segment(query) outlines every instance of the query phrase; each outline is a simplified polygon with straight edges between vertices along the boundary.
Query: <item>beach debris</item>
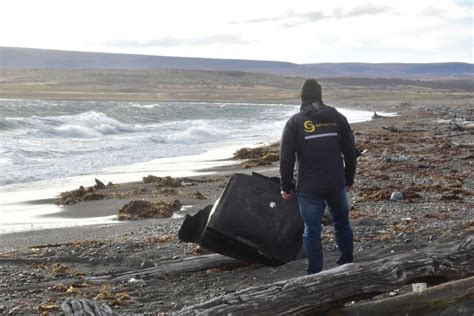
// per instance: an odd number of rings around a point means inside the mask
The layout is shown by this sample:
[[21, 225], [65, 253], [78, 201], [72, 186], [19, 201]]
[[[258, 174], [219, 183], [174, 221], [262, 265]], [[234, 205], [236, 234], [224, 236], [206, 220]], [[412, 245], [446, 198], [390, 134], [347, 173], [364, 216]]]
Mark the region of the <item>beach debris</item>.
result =
[[205, 255], [210, 253], [212, 253], [207, 250], [201, 247], [200, 245], [196, 244], [190, 244], [192, 245], [188, 245], [188, 251], [193, 254], [196, 255]]
[[105, 195], [101, 193], [92, 192], [88, 192], [82, 197], [82, 201], [103, 200], [102, 199], [106, 198], [105, 197]]
[[115, 315], [111, 307], [107, 305], [102, 303], [98, 303], [88, 299], [80, 299], [72, 297], [67, 297], [60, 306], [62, 310], [66, 316], [81, 315], [94, 315], [109, 316]]
[[72, 191], [68, 191], [61, 193], [59, 197], [56, 202], [56, 204], [61, 205], [67, 205], [74, 204], [82, 200], [83, 197], [87, 192], [83, 186], [81, 186], [77, 189]]
[[[295, 260], [299, 255], [302, 245], [303, 222], [299, 213], [296, 200], [279, 203], [274, 209], [268, 205], [273, 201], [281, 201], [279, 179], [266, 177], [257, 173], [251, 175], [241, 174], [234, 174], [230, 179], [221, 197], [214, 206], [208, 206], [192, 216], [186, 215], [178, 234], [180, 240], [186, 242], [193, 242], [208, 250], [241, 260], [254, 263], [260, 263], [277, 266]], [[245, 203], [242, 203], [242, 197], [245, 197]]]
[[67, 287], [62, 283], [59, 283], [55, 285], [48, 288], [49, 290], [59, 292], [65, 292], [67, 291]]
[[176, 179], [169, 176], [165, 177], [163, 177], [159, 183], [159, 185], [157, 186], [164, 187], [180, 187], [182, 186], [182, 182], [180, 179]]
[[198, 191], [194, 191], [189, 194], [190, 199], [191, 198], [195, 199], [204, 200], [208, 198], [202, 194], [202, 193]]
[[140, 187], [135, 189], [131, 192], [132, 194], [133, 195], [138, 195], [146, 193], [149, 190], [145, 187]]
[[163, 201], [154, 202], [142, 200], [133, 200], [122, 207], [118, 212], [118, 220], [134, 220], [150, 218], [167, 218], [171, 217], [174, 212], [180, 209], [182, 205], [179, 200], [175, 200], [171, 203], [167, 203]]
[[170, 241], [176, 239], [176, 234], [165, 234], [163, 235], [147, 237], [144, 241], [145, 244], [148, 245], [152, 245], [158, 243], [162, 243]]
[[389, 297], [393, 297], [399, 295], [400, 293], [400, 289], [394, 289], [394, 290], [389, 292]]
[[391, 194], [392, 190], [393, 189], [389, 188], [382, 189], [376, 186], [371, 186], [373, 187], [366, 186], [368, 187], [363, 187], [359, 189], [359, 198], [363, 201], [381, 201], [389, 199]]
[[110, 304], [115, 307], [117, 306], [124, 305], [132, 303], [132, 299], [129, 293], [125, 292], [120, 292], [122, 293], [117, 293], [115, 294], [115, 298]]
[[246, 159], [248, 160], [240, 164], [240, 168], [246, 169], [261, 166], [271, 165], [273, 161], [274, 162], [279, 161], [279, 154], [276, 150], [265, 148], [257, 147], [259, 148], [242, 148], [235, 152], [232, 159]]
[[416, 200], [422, 199], [422, 197], [418, 192], [422, 191], [422, 188], [416, 187], [411, 187], [402, 191], [403, 199], [404, 199], [410, 202], [412, 202]]
[[395, 156], [391, 158], [391, 161], [397, 162], [401, 162], [406, 161], [410, 159], [410, 157], [405, 155], [398, 155], [400, 156]]
[[103, 285], [100, 290], [98, 294], [96, 295], [94, 299], [96, 300], [103, 299], [112, 299], [114, 298], [114, 294], [111, 290], [109, 285]]
[[241, 168], [246, 169], [260, 166], [264, 166], [271, 165], [273, 161], [274, 162], [279, 161], [279, 154], [277, 153], [267, 153], [261, 157], [252, 159], [250, 159], [240, 164]]
[[96, 178], [95, 179], [95, 183], [96, 183], [94, 187], [99, 190], [106, 189], [106, 185], [102, 182]]
[[263, 148], [259, 147], [255, 148], [249, 148], [245, 147], [238, 150], [233, 154], [233, 159], [250, 159], [259, 158], [263, 156], [263, 155], [268, 152]]
[[178, 194], [178, 191], [174, 189], [170, 188], [161, 188], [161, 189], [155, 192], [154, 195], [157, 196], [174, 196]]
[[75, 287], [71, 285], [71, 287], [70, 285], [66, 291], [66, 294], [73, 295], [80, 295], [81, 293], [82, 292]]
[[56, 201], [56, 205], [69, 205], [76, 204], [80, 202], [105, 199], [106, 195], [104, 194], [95, 192], [93, 187], [89, 187], [85, 190], [84, 186], [80, 186], [78, 189], [64, 192], [60, 193], [59, 197]]
[[158, 183], [157, 187], [180, 187], [183, 185], [181, 179], [176, 179], [169, 176], [163, 177], [159, 177], [151, 175], [149, 175], [142, 178], [144, 184], [145, 183]]
[[372, 117], [372, 119], [375, 119], [384, 118], [384, 116], [377, 114], [374, 110], [374, 113]]
[[59, 311], [59, 307], [56, 303], [52, 302], [45, 302], [47, 303], [43, 303], [38, 306], [37, 309], [38, 314], [43, 315], [43, 314], [46, 315], [50, 312], [55, 312]]
[[131, 284], [135, 283], [144, 282], [143, 279], [137, 279], [133, 277], [131, 278], [126, 282], [129, 283], [133, 283]]
[[174, 234], [168, 234], [157, 236], [157, 241], [161, 243], [170, 241], [176, 239], [177, 235], [173, 233]]
[[392, 201], [398, 202], [403, 200], [403, 198], [404, 198], [402, 193], [398, 191], [396, 191], [391, 194], [390, 199]]
[[162, 178], [160, 177], [155, 176], [151, 175], [147, 175], [149, 176], [146, 176], [142, 178], [143, 182], [144, 183], [146, 184], [147, 183], [160, 182]]
[[67, 274], [68, 271], [69, 273], [70, 268], [60, 263], [56, 263], [52, 265], [51, 270], [51, 274], [54, 276], [63, 276]]
[[427, 283], [413, 283], [412, 286], [412, 291], [416, 293], [420, 293], [427, 289]]
[[[129, 304], [133, 301], [129, 293], [125, 292], [120, 292], [116, 293], [112, 292], [112, 291], [109, 285], [103, 285], [100, 291], [96, 296], [94, 299], [97, 300], [107, 300], [109, 305], [112, 306], [118, 306], [122, 305]], [[106, 306], [110, 308], [107, 304]], [[99, 314], [95, 314], [93, 315], [97, 315]]]

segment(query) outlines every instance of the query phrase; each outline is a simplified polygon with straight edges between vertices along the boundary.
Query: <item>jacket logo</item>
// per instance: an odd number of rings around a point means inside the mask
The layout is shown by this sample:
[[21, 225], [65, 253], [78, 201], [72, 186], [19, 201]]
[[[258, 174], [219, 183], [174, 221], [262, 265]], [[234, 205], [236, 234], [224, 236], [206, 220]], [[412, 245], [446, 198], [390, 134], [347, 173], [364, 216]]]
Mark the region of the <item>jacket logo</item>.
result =
[[304, 129], [306, 133], [310, 133], [314, 132], [316, 128], [312, 121], [308, 120], [304, 122]]
[[304, 127], [304, 131], [307, 133], [311, 133], [315, 132], [317, 128], [324, 127], [330, 127], [337, 126], [337, 124], [335, 123], [327, 123], [315, 124], [310, 120], [306, 120], [303, 125]]

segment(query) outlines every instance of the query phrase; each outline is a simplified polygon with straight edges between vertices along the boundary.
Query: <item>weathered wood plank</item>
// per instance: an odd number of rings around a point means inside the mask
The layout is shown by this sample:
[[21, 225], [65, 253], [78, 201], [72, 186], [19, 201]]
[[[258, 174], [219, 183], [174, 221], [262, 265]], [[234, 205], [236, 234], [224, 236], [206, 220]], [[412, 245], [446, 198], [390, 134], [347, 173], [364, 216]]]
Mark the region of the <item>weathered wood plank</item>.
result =
[[313, 275], [295, 278], [262, 286], [254, 287], [216, 298], [210, 301], [190, 306], [178, 312], [178, 314], [202, 313], [209, 314], [247, 313], [271, 314], [282, 313], [300, 314], [324, 311], [349, 301], [369, 297], [389, 291], [414, 282], [426, 282], [431, 283], [446, 280], [459, 279], [474, 275], [474, 234], [457, 246], [430, 248], [393, 256], [370, 262], [348, 264]]

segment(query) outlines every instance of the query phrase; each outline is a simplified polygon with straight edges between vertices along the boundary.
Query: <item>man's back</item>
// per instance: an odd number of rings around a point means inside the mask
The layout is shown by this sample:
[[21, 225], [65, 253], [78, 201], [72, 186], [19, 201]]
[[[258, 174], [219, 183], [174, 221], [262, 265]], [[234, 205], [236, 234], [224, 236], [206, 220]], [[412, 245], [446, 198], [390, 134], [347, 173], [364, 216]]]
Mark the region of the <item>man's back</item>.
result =
[[280, 168], [283, 186], [286, 190], [292, 178], [295, 155], [298, 162], [298, 172], [297, 191], [311, 193], [329, 192], [339, 190], [348, 185], [352, 185], [355, 171], [355, 147], [352, 133], [345, 117], [332, 107], [327, 106], [319, 102], [303, 103], [300, 111], [288, 120], [283, 133], [281, 145], [281, 157]]

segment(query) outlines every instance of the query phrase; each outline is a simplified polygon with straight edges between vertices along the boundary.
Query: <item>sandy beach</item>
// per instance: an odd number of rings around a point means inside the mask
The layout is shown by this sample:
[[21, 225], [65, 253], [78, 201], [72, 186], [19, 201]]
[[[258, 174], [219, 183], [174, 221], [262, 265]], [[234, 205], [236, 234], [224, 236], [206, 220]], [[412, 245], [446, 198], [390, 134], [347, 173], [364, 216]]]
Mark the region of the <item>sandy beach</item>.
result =
[[[240, 160], [232, 164], [212, 170], [212, 174], [177, 179], [180, 185], [171, 188], [154, 182], [144, 183], [141, 178], [133, 182], [112, 185], [99, 191], [103, 196], [100, 200], [75, 203], [64, 207], [64, 212], [56, 215], [64, 219], [83, 217], [91, 218], [117, 215], [118, 208], [132, 200], [165, 201], [179, 200], [185, 207], [175, 213], [172, 218], [129, 221], [6, 234], [0, 239], [1, 255], [0, 313], [8, 314], [47, 312], [58, 313], [63, 300], [69, 296], [92, 299], [110, 305], [117, 313], [153, 313], [178, 311], [187, 306], [250, 287], [304, 275], [305, 258], [279, 267], [267, 267], [209, 254], [195, 245], [179, 242], [177, 234], [185, 214], [192, 214], [215, 201], [220, 195], [230, 175], [239, 172], [258, 172], [271, 176], [278, 176], [278, 161], [265, 166], [242, 169]], [[436, 245], [459, 241], [474, 233], [473, 117], [472, 104], [451, 106], [400, 106], [389, 109], [398, 113], [397, 117], [384, 117], [352, 125], [358, 147], [363, 153], [359, 160], [356, 182], [350, 196], [352, 225], [354, 229], [356, 246], [355, 262], [362, 262]], [[324, 225], [323, 234], [326, 270], [334, 266], [337, 252], [331, 227]], [[189, 270], [174, 268], [180, 264], [210, 255], [214, 263]], [[403, 200], [396, 202], [390, 201], [390, 194], [396, 191], [403, 192]], [[408, 288], [402, 288], [398, 293], [407, 292]], [[200, 199], [196, 198], [195, 192], [201, 193]], [[51, 201], [37, 201], [31, 203], [45, 203]], [[83, 183], [86, 188], [94, 183]], [[159, 269], [169, 267], [166, 273]]]

